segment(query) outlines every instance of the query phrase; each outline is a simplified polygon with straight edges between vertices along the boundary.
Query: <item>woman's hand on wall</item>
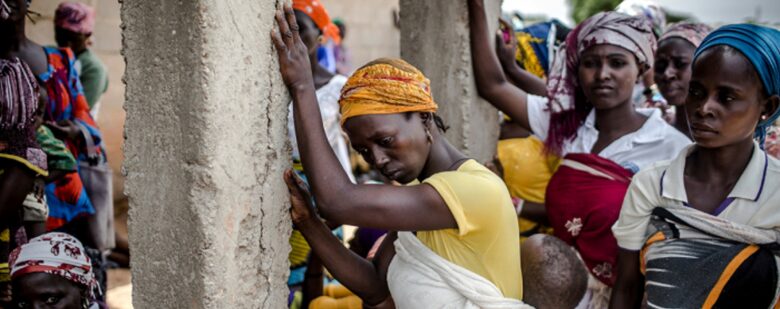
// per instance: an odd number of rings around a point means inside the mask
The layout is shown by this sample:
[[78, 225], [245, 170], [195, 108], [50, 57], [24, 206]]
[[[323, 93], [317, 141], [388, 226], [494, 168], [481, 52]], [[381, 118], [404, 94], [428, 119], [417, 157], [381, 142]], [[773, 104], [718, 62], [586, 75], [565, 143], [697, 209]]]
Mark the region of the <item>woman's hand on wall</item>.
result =
[[310, 61], [307, 48], [300, 38], [298, 25], [293, 10], [289, 5], [285, 5], [283, 10], [277, 11], [275, 16], [278, 27], [278, 31], [272, 30], [271, 35], [272, 40], [277, 52], [280, 68], [280, 72], [287, 87], [291, 93], [310, 86], [313, 92], [314, 86]]

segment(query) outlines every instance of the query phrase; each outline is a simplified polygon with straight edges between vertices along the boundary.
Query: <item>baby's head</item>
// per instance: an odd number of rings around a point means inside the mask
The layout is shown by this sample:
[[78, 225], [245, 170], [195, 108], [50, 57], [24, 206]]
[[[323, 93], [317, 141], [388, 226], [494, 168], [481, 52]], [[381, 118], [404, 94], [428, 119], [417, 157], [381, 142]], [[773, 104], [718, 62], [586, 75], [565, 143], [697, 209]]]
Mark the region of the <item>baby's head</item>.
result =
[[521, 258], [523, 278], [524, 296], [523, 301], [539, 309], [554, 308], [575, 308], [585, 294], [588, 277], [587, 271], [574, 250], [561, 240], [551, 235], [539, 234], [530, 237], [522, 244], [521, 253]]

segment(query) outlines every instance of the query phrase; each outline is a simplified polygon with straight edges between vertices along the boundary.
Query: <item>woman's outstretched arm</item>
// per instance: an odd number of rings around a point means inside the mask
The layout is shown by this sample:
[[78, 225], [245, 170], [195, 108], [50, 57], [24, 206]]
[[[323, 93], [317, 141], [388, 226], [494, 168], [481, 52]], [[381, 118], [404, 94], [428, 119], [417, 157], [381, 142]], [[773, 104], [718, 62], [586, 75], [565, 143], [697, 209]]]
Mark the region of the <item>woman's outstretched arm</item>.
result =
[[501, 18], [500, 22], [504, 30], [508, 35], [509, 41], [505, 42], [502, 34], [496, 34], [496, 53], [504, 73], [508, 78], [511, 83], [530, 94], [541, 96], [547, 96], [546, 82], [541, 78], [521, 68], [516, 61], [516, 54], [518, 46], [517, 38], [511, 24]]
[[295, 15], [290, 7], [286, 6], [283, 13], [277, 12], [276, 19], [280, 30], [271, 34], [278, 56], [282, 76], [293, 99], [295, 128], [297, 133], [297, 140], [302, 162], [320, 213], [324, 218], [337, 223], [390, 230], [414, 231], [419, 230], [433, 230], [458, 227], [456, 222], [445, 202], [435, 189], [429, 185], [406, 186], [402, 187], [383, 185], [356, 185], [351, 182], [342, 168], [328, 142], [324, 131], [316, 95], [306, 47], [299, 37]]
[[488, 42], [494, 36], [489, 33], [484, 4], [484, 0], [468, 0], [470, 28], [470, 38], [472, 62], [478, 94], [498, 109], [510, 117], [524, 128], [530, 130], [527, 105], [527, 93], [508, 82], [493, 49]]
[[388, 299], [390, 295], [386, 280], [375, 267], [373, 263], [359, 256], [344, 246], [333, 234], [323, 221], [316, 215], [310, 202], [311, 198], [303, 182], [288, 169], [284, 176], [290, 195], [292, 220], [296, 227], [308, 242], [314, 254], [318, 256], [324, 266], [346, 287], [362, 299], [366, 304], [373, 305], [382, 303]]

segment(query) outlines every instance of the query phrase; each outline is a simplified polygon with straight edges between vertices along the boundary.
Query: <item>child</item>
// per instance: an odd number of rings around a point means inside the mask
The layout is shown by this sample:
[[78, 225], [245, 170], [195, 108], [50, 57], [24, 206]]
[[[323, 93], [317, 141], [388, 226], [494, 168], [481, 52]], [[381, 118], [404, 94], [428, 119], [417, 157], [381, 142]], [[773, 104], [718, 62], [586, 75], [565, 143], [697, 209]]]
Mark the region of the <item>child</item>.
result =
[[541, 234], [536, 234], [526, 239], [523, 243], [521, 248], [523, 276], [523, 284], [526, 290], [524, 301], [538, 309], [551, 308], [575, 308], [585, 294], [588, 281], [588, 275], [587, 271], [574, 250], [561, 240], [553, 236]]

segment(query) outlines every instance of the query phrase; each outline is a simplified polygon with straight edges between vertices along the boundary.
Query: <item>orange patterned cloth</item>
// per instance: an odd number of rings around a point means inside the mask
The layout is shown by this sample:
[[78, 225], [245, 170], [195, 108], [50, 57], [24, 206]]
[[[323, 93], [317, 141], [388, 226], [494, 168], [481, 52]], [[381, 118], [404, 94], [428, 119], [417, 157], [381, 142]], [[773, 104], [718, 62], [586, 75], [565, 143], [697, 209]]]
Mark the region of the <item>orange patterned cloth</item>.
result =
[[342, 116], [341, 121], [342, 125], [347, 119], [357, 116], [373, 114], [392, 114], [410, 112], [434, 112], [439, 108], [431, 96], [430, 82], [420, 71], [410, 64], [400, 59], [380, 58], [362, 67], [352, 74], [343, 88], [339, 102]]
[[292, 0], [293, 9], [303, 12], [312, 19], [317, 26], [322, 32], [324, 37], [332, 39], [336, 44], [340, 44], [341, 40], [339, 29], [331, 20], [323, 5], [317, 0]]

